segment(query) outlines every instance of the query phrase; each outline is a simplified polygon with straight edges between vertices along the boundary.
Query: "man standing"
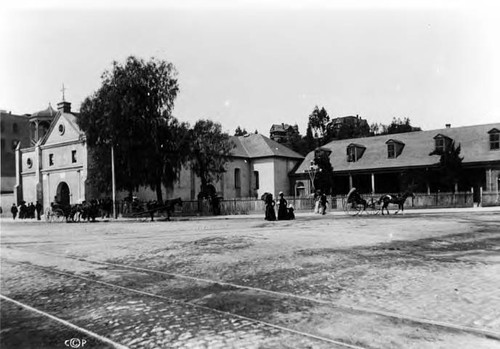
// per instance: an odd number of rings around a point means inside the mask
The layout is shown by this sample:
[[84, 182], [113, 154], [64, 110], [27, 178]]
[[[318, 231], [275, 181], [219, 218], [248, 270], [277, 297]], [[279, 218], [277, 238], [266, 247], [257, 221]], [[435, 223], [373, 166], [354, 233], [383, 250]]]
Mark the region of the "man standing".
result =
[[41, 220], [41, 216], [42, 206], [39, 202], [40, 201], [36, 201], [36, 203], [35, 207], [37, 216], [37, 220]]
[[325, 215], [326, 211], [327, 202], [327, 197], [325, 193], [322, 193], [320, 199], [320, 203], [321, 211], [322, 215]]
[[16, 217], [18, 212], [18, 209], [15, 203], [14, 202], [11, 208], [11, 211], [13, 218], [14, 221]]

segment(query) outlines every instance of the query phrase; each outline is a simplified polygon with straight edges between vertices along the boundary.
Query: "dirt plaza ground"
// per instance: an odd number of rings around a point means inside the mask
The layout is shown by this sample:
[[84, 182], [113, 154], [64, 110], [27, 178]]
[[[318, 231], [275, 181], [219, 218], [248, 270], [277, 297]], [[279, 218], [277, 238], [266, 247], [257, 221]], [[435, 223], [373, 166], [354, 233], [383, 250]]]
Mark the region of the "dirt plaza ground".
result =
[[128, 220], [91, 223], [70, 223], [21, 222], [3, 219], [1, 229], [1, 329], [0, 347], [5, 348], [65, 348], [72, 344], [87, 348], [127, 347], [132, 348], [500, 348], [500, 209], [406, 211], [404, 215], [354, 217], [330, 213], [324, 216], [298, 212], [296, 221], [265, 222], [261, 216], [177, 219], [171, 222]]

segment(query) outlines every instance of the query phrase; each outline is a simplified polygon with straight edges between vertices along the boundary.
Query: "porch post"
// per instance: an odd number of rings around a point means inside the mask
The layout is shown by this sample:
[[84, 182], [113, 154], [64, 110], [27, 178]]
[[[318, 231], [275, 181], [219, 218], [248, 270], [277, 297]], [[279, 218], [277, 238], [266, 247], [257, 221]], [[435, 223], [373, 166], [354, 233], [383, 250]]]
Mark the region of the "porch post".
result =
[[371, 173], [371, 191], [373, 195], [375, 192], [375, 178], [374, 173]]
[[349, 174], [349, 189], [352, 189], [353, 187], [353, 181], [352, 174]]

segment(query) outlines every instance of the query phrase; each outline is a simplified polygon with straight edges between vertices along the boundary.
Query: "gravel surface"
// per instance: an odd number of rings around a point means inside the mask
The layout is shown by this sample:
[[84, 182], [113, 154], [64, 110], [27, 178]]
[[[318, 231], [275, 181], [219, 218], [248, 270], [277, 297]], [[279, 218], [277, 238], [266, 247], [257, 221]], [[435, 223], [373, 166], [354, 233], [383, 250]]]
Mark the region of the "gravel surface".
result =
[[[497, 212], [465, 212], [411, 213], [402, 216], [362, 217], [298, 215], [296, 221], [266, 222], [260, 218], [216, 219], [164, 222], [144, 222], [130, 221], [71, 224], [31, 223], [2, 221], [1, 247], [4, 260], [24, 261], [173, 298], [269, 322], [316, 335], [370, 348], [500, 348], [500, 341], [477, 333], [424, 325], [382, 316], [370, 312], [348, 311], [347, 306], [448, 323], [500, 334], [500, 282], [500, 220]], [[73, 281], [26, 266], [13, 266], [3, 262], [2, 267], [2, 294], [70, 319], [131, 347], [302, 347], [322, 347], [323, 343], [249, 324], [235, 328], [230, 319], [220, 327], [214, 324], [213, 315], [185, 314], [187, 306], [165, 305], [165, 301], [113, 291], [81, 281]], [[64, 256], [124, 264], [307, 297], [313, 301], [300, 300], [222, 285], [75, 261]], [[10, 330], [2, 333], [2, 346], [12, 347], [27, 329], [9, 321]], [[2, 328], [7, 319], [25, 316], [2, 303]], [[166, 308], [169, 315], [180, 327], [176, 330], [162, 312]], [[113, 321], [117, 329], [114, 333], [100, 322]], [[318, 303], [314, 299], [336, 303], [337, 308]], [[93, 316], [82, 316], [82, 309]], [[40, 252], [55, 254], [61, 257], [40, 254]], [[166, 331], [154, 330], [158, 325]]]

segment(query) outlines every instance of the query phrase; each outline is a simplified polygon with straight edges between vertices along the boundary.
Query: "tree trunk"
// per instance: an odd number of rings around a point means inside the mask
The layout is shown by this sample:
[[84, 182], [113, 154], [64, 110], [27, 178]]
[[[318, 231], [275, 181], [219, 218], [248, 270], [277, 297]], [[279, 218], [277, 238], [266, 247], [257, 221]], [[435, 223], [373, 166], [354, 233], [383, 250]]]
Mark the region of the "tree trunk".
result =
[[162, 187], [161, 182], [162, 181], [158, 180], [156, 185], [156, 189], [157, 201], [159, 205], [161, 205], [163, 204], [162, 191]]

